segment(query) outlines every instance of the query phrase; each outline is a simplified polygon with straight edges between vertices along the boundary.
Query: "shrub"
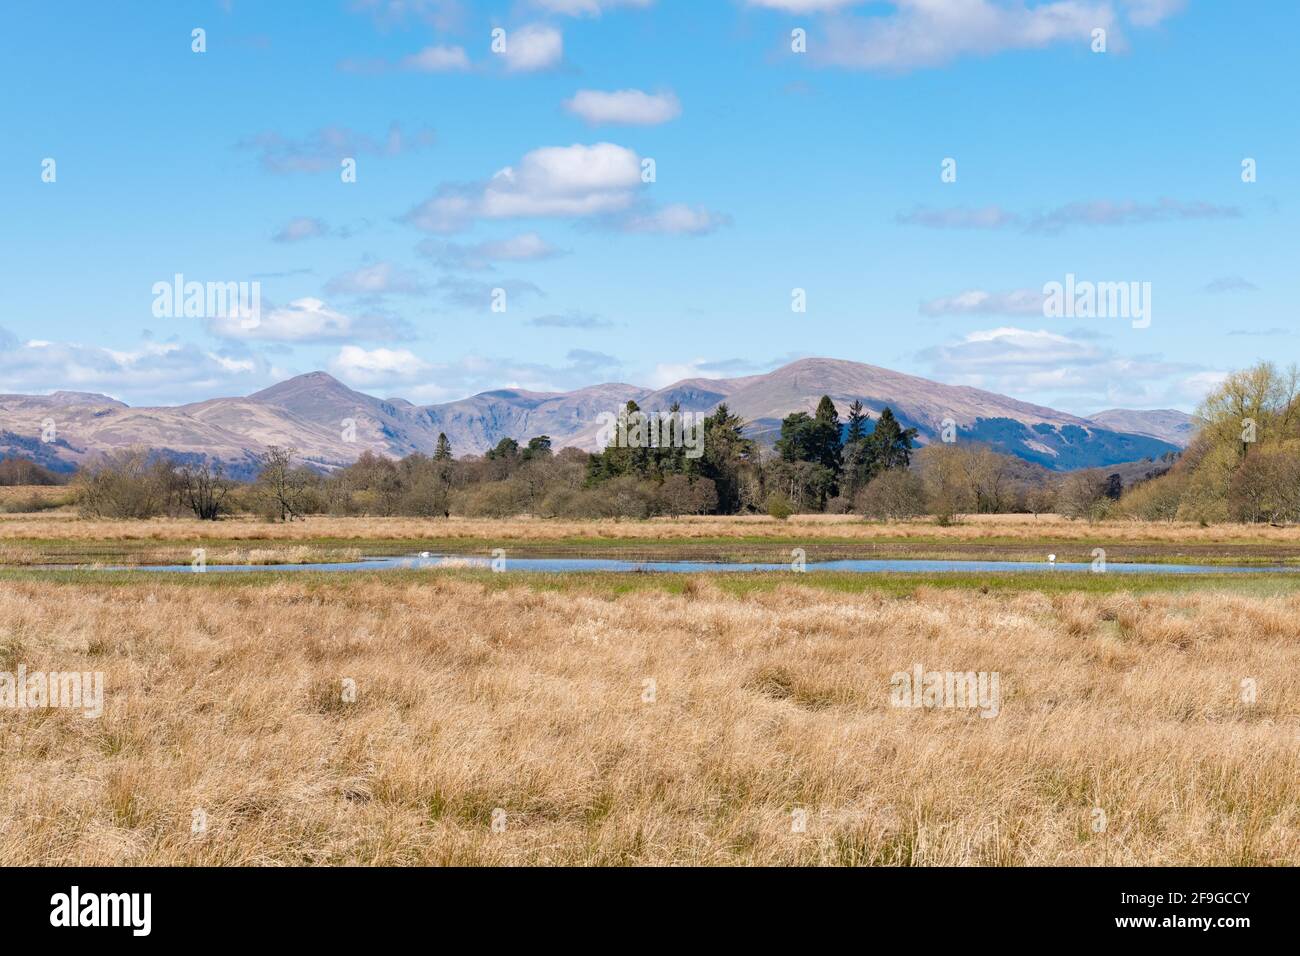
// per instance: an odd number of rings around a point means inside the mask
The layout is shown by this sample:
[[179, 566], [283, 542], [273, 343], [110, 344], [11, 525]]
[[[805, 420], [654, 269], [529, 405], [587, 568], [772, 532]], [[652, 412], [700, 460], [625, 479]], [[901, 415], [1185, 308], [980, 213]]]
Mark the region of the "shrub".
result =
[[1085, 469], [1067, 474], [1059, 483], [1057, 497], [1057, 510], [1063, 516], [1071, 519], [1085, 518], [1091, 521], [1098, 520], [1106, 515], [1111, 502], [1107, 495], [1107, 476], [1099, 469]]
[[715, 482], [707, 478], [690, 478], [685, 475], [675, 474], [666, 477], [658, 490], [657, 499], [658, 511], [674, 517], [684, 514], [702, 514], [716, 510], [718, 499]]
[[67, 478], [26, 459], [14, 457], [0, 458], [0, 486], [54, 485], [63, 483]]
[[1145, 521], [1172, 521], [1176, 519], [1185, 482], [1183, 475], [1169, 473], [1134, 486], [1123, 495], [1116, 510], [1119, 515]]
[[171, 463], [161, 459], [154, 459], [143, 449], [131, 449], [106, 454], [88, 467], [78, 476], [75, 486], [75, 498], [83, 515], [104, 518], [137, 519], [155, 517], [167, 512], [175, 505], [176, 477]]
[[471, 517], [508, 517], [520, 513], [510, 483], [504, 480], [486, 483], [461, 492], [456, 496], [453, 510], [459, 514]]
[[781, 493], [777, 492], [770, 495], [766, 502], [766, 512], [771, 517], [780, 520], [787, 520], [793, 513], [793, 508], [787, 497]]
[[865, 488], [860, 491], [855, 501], [855, 510], [866, 517], [887, 520], [896, 520], [916, 517], [925, 513], [925, 489], [921, 478], [909, 469], [898, 468], [884, 471], [871, 480]]
[[1270, 449], [1252, 449], [1233, 476], [1228, 491], [1227, 505], [1229, 514], [1234, 520], [1252, 522], [1265, 521], [1276, 524], [1300, 520], [1300, 453], [1290, 449], [1274, 448]]
[[850, 513], [853, 509], [853, 501], [848, 497], [843, 495], [839, 495], [829, 499], [826, 504], [825, 512], [829, 514], [841, 515]]

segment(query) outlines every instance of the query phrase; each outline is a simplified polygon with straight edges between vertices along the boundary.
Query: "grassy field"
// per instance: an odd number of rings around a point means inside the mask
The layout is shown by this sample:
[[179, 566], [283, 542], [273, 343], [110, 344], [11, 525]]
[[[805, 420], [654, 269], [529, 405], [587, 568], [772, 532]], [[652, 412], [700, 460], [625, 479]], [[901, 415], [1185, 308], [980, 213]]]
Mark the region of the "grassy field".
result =
[[[974, 520], [952, 528], [833, 519], [650, 522], [436, 521], [326, 518], [280, 526], [247, 521], [106, 523], [49, 515], [0, 518], [0, 667], [3, 672], [102, 672], [103, 714], [0, 706], [0, 864], [1209, 864], [1295, 864], [1300, 846], [1300, 580], [1281, 575], [952, 574], [528, 575], [461, 569], [350, 573], [157, 574], [29, 567], [39, 552], [187, 555], [196, 541], [258, 559], [404, 551], [439, 540], [449, 549], [605, 553], [657, 547], [669, 555], [830, 548], [871, 555], [874, 547], [984, 549], [983, 556], [1025, 548], [1148, 547], [1175, 557], [1197, 548], [1263, 558], [1300, 545], [1294, 529], [1073, 524], [1055, 518]], [[919, 664], [924, 671], [997, 674], [996, 707], [895, 707], [893, 681]]]
[[[756, 579], [629, 575], [546, 579], [454, 571], [307, 577], [61, 573], [56, 580], [9, 571], [0, 592], [0, 669], [103, 671], [106, 703], [99, 719], [60, 709], [0, 712], [0, 863], [315, 863], [1284, 864], [1300, 855], [1300, 593], [1239, 592], [1203, 582], [1173, 590], [1044, 593], [1003, 577], [1001, 586], [845, 581], [846, 575]], [[1002, 703], [994, 719], [974, 710], [891, 707], [891, 675], [919, 663], [928, 669], [999, 673]], [[1241, 700], [1244, 679], [1259, 687], [1254, 704]], [[344, 701], [344, 679], [355, 682], [355, 701]]]
[[796, 515], [783, 521], [763, 516], [712, 516], [626, 520], [613, 519], [579, 520], [520, 517], [509, 519], [438, 519], [314, 516], [287, 523], [268, 522], [249, 517], [228, 518], [217, 522], [164, 518], [141, 521], [81, 519], [73, 511], [56, 514], [6, 516], [0, 523], [0, 540], [51, 537], [75, 540], [179, 540], [201, 535], [256, 541], [298, 541], [322, 538], [412, 541], [432, 536], [469, 541], [508, 539], [519, 542], [594, 539], [652, 540], [838, 538], [867, 541], [880, 538], [957, 541], [1052, 540], [1192, 544], [1234, 544], [1300, 546], [1300, 526], [1276, 527], [1265, 525], [1219, 524], [1204, 526], [1188, 523], [1115, 520], [1091, 523], [1052, 515], [972, 515], [944, 528], [929, 519], [899, 522], [871, 522], [852, 515]]
[[0, 486], [0, 514], [13, 513], [48, 513], [55, 510], [70, 509], [73, 502], [73, 492], [67, 486], [29, 486]]

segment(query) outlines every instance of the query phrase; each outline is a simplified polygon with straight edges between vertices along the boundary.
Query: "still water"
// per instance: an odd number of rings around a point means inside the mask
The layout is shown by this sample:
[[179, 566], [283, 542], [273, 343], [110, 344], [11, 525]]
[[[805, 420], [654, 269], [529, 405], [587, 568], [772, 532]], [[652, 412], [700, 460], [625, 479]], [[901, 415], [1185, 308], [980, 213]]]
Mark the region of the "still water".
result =
[[[792, 572], [791, 563], [731, 563], [727, 562], [656, 560], [641, 561], [611, 558], [508, 557], [497, 562], [503, 571], [557, 573], [570, 572], [729, 573]], [[943, 560], [871, 560], [849, 559], [806, 563], [806, 570], [860, 573], [1013, 572], [1086, 573], [1093, 571], [1092, 563]], [[493, 568], [493, 557], [430, 554], [425, 556], [374, 557], [352, 562], [301, 564], [241, 565], [206, 565], [208, 572], [246, 572], [250, 571], [311, 572], [407, 570], [450, 568]], [[1238, 566], [1108, 562], [1107, 573], [1207, 574], [1224, 573], [1271, 573], [1300, 571], [1300, 566]], [[188, 564], [107, 568], [102, 570], [132, 570], [168, 572], [193, 572], [197, 569]]]

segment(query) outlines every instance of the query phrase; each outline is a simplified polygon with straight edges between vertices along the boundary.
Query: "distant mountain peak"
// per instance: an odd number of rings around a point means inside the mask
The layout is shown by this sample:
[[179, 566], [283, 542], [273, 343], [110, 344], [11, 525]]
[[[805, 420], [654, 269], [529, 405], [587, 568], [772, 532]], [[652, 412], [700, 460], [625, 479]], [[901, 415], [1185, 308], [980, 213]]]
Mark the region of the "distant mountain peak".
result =
[[303, 459], [328, 469], [349, 463], [366, 450], [396, 458], [417, 451], [431, 454], [441, 431], [446, 433], [457, 455], [482, 453], [507, 437], [520, 441], [549, 434], [555, 447], [597, 448], [602, 418], [634, 400], [646, 411], [664, 410], [677, 403], [684, 412], [711, 413], [721, 402], [746, 422], [749, 435], [770, 445], [786, 415], [813, 411], [821, 395], [829, 395], [843, 416], [853, 401], [861, 401], [873, 419], [888, 405], [905, 425], [918, 428], [920, 443], [935, 442], [949, 419], [957, 425], [958, 440], [982, 444], [1055, 469], [1100, 466], [1158, 456], [1185, 446], [1193, 434], [1189, 416], [1168, 409], [1148, 413], [1113, 409], [1087, 419], [968, 386], [953, 386], [863, 363], [825, 357], [805, 357], [764, 373], [732, 378], [688, 378], [657, 390], [621, 383], [602, 383], [564, 392], [537, 392], [510, 386], [435, 405], [418, 406], [398, 397], [383, 400], [355, 390], [320, 369], [296, 376], [243, 398], [217, 398], [178, 407], [130, 409], [106, 396], [67, 391], [48, 396], [0, 395], [0, 454], [8, 447], [20, 455], [36, 411], [58, 406], [60, 445], [50, 450], [73, 464], [105, 450], [140, 445], [186, 457], [207, 456], [231, 463], [232, 472], [253, 467], [268, 445], [293, 446]]
[[48, 397], [54, 404], [88, 404], [126, 408], [126, 403], [99, 393], [70, 390], [59, 390], [51, 393]]
[[350, 392], [354, 391], [327, 372], [318, 370], [292, 377], [249, 396], [252, 400], [262, 400], [289, 393], [312, 389], [323, 389]]
[[1088, 421], [1116, 431], [1149, 436], [1184, 447], [1190, 442], [1198, 427], [1195, 417], [1179, 410], [1169, 409], [1138, 410], [1133, 409], [1109, 409], [1089, 416]]

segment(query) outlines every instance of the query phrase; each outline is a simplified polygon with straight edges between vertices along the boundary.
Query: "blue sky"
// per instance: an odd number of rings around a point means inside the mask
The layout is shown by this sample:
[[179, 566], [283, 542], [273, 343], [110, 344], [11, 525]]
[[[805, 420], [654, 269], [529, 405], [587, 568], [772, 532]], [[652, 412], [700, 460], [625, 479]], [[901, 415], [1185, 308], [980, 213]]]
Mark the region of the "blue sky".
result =
[[[686, 376], [752, 375], [804, 354], [863, 361], [952, 383], [976, 385], [1081, 414], [1115, 406], [1189, 408], [1226, 371], [1261, 359], [1295, 359], [1298, 4], [1161, 0], [896, 0], [284, 0], [142, 0], [126, 4], [16, 0], [0, 12], [0, 70], [6, 90], [0, 172], [5, 296], [0, 311], [0, 392], [98, 391], [141, 405], [246, 393], [296, 373], [322, 368], [368, 393], [436, 403], [504, 385], [558, 391], [611, 380], [658, 386]], [[1150, 282], [1150, 327], [1122, 318], [1045, 318], [1042, 285], [1070, 274], [1094, 282]], [[221, 316], [156, 317], [152, 286], [177, 274], [197, 282], [260, 282], [262, 310], [254, 329]], [[342, 158], [356, 159], [356, 183], [340, 180]], [[806, 290], [807, 312], [791, 312], [792, 289]], [[806, 30], [807, 52], [791, 51], [793, 29]], [[944, 158], [956, 160], [956, 182], [940, 181]], [[1241, 181], [1244, 158], [1256, 160], [1257, 182]], [[192, 52], [192, 29], [206, 30], [206, 52]], [[506, 312], [492, 312], [492, 289], [505, 289]], [[1106, 29], [1106, 52], [1092, 52], [1095, 28]], [[495, 28], [505, 30], [505, 54], [491, 50]], [[654, 159], [654, 182], [642, 179], [642, 160]]]

